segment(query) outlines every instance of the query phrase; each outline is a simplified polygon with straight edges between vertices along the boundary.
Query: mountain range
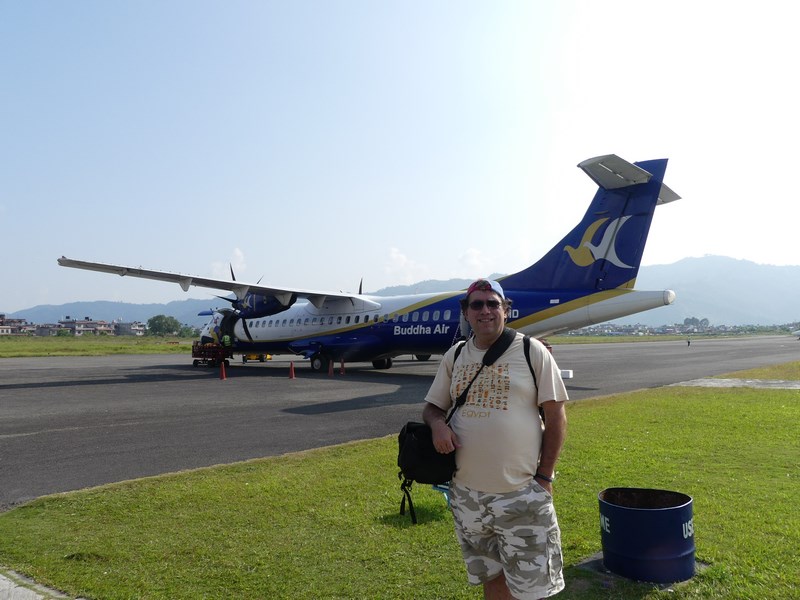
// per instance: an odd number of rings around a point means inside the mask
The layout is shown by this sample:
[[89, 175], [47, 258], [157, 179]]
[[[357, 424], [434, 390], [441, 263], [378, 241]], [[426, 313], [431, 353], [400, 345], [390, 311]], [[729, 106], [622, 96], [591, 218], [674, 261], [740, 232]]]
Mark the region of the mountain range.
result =
[[[683, 323], [686, 318], [708, 319], [711, 325], [781, 325], [800, 321], [800, 266], [771, 266], [720, 256], [707, 256], [699, 258], [687, 258], [668, 265], [642, 266], [637, 279], [636, 289], [645, 290], [673, 289], [678, 296], [672, 305], [640, 313], [613, 322], [620, 324], [638, 324], [653, 326]], [[55, 323], [68, 316], [79, 319], [87, 317], [97, 320], [145, 321], [160, 314], [174, 317], [181, 323], [200, 327], [209, 317], [198, 317], [196, 313], [221, 305], [216, 299], [204, 300], [191, 299], [160, 304], [138, 304], [104, 301], [77, 302], [59, 305], [41, 305], [7, 314], [8, 318], [22, 319], [34, 323]], [[465, 279], [423, 281], [412, 285], [383, 288], [370, 294], [382, 296], [446, 291], [466, 288], [471, 280]], [[494, 273], [493, 278], [502, 276]]]

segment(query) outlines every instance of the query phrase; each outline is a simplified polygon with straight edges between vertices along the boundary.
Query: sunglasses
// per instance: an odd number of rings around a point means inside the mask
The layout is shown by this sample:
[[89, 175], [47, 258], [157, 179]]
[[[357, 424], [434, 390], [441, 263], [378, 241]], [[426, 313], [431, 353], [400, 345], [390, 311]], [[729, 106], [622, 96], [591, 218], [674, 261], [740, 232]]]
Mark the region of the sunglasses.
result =
[[501, 306], [501, 302], [497, 300], [473, 300], [468, 304], [469, 308], [473, 310], [478, 311], [482, 310], [485, 306], [491, 309], [496, 310]]

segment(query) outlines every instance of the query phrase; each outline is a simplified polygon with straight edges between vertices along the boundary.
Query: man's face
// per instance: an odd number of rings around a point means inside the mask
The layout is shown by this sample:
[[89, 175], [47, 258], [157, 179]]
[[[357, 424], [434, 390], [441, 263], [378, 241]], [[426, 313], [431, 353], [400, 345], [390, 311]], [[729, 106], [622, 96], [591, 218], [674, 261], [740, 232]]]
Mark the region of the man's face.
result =
[[502, 299], [493, 291], [476, 290], [469, 295], [469, 304], [466, 311], [466, 319], [477, 336], [489, 338], [499, 336], [505, 327], [506, 314]]

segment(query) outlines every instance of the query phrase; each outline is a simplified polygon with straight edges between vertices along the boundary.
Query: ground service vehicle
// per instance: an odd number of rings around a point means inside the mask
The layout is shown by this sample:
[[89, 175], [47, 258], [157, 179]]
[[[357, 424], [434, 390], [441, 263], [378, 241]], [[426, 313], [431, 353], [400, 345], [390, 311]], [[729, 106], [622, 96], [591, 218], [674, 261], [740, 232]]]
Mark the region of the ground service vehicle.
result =
[[214, 367], [224, 362], [227, 367], [229, 364], [229, 359], [233, 358], [233, 352], [231, 348], [226, 348], [217, 343], [202, 343], [199, 341], [194, 341], [192, 347], [193, 366], [206, 365], [210, 367]]

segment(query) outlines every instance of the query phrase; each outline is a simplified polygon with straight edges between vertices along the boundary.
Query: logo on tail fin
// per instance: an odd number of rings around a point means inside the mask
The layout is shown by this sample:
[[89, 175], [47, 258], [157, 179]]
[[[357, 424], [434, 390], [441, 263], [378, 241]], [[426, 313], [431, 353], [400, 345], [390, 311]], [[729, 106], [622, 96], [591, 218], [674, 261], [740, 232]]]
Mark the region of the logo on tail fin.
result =
[[578, 247], [577, 248], [567, 245], [564, 249], [576, 265], [583, 267], [589, 266], [598, 260], [603, 259], [620, 268], [631, 269], [635, 267], [626, 264], [617, 256], [615, 243], [618, 232], [631, 215], [612, 220], [607, 226], [600, 243], [596, 245], [591, 242], [600, 227], [609, 219], [605, 218], [599, 219], [591, 224], [586, 230]]

